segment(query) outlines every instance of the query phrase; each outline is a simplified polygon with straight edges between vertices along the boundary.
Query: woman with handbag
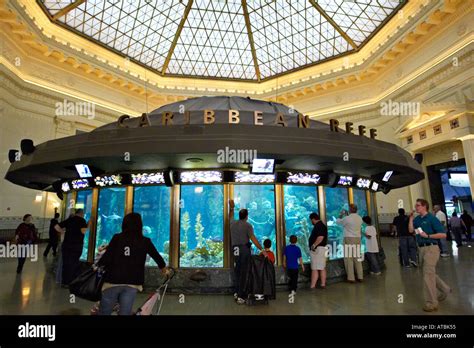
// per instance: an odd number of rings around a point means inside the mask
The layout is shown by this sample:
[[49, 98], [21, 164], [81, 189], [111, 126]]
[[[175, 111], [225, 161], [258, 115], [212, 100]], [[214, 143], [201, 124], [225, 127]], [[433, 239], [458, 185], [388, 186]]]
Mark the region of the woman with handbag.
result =
[[142, 232], [143, 226], [141, 215], [137, 213], [129, 213], [124, 218], [122, 225], [122, 232], [114, 235], [107, 248], [105, 253], [98, 262], [98, 266], [104, 266], [105, 270], [104, 284], [102, 290], [102, 296], [100, 304], [99, 315], [111, 315], [115, 305], [119, 302], [120, 308], [119, 315], [131, 315], [133, 306], [137, 291], [143, 291], [146, 256], [150, 255], [165, 275], [169, 272], [163, 259], [149, 238], [144, 237]]

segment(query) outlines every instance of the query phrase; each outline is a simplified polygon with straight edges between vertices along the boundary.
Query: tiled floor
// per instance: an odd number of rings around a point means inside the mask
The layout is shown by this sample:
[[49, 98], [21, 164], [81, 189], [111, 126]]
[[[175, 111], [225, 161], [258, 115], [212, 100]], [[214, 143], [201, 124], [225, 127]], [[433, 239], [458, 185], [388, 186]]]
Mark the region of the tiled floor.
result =
[[[385, 272], [380, 277], [367, 276], [363, 283], [353, 285], [345, 283], [332, 284], [325, 290], [311, 291], [307, 289], [300, 289], [293, 303], [289, 303], [287, 292], [278, 292], [276, 300], [267, 305], [249, 307], [235, 304], [231, 295], [191, 295], [167, 294], [160, 314], [219, 314], [223, 315], [244, 314], [254, 315], [259, 314], [279, 315], [298, 314], [391, 314], [399, 315], [408, 314], [424, 314], [421, 308], [423, 304], [422, 296], [421, 269], [403, 269], [399, 266], [396, 252], [397, 240], [383, 237], [382, 242], [387, 256]], [[60, 288], [54, 281], [54, 275], [50, 271], [52, 260], [51, 254], [47, 260], [41, 258], [36, 262], [27, 261], [22, 276], [15, 275], [16, 259], [0, 259], [0, 314], [77, 314], [88, 315], [92, 303], [78, 298], [76, 303], [71, 303], [68, 290]], [[453, 293], [446, 301], [441, 303], [437, 314], [474, 314], [474, 247], [465, 246], [458, 250], [455, 246], [452, 257], [440, 260], [438, 264], [438, 273], [453, 289]], [[134, 305], [140, 305], [148, 294], [140, 294]], [[40, 251], [45, 247], [41, 244]]]

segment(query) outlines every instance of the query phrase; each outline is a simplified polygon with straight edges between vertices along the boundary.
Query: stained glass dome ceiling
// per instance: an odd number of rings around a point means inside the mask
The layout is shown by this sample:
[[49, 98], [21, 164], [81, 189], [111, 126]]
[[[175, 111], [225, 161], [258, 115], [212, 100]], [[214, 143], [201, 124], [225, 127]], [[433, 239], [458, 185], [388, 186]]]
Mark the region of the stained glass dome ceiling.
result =
[[249, 80], [263, 80], [357, 50], [390, 18], [404, 5], [405, 1], [393, 0], [195, 0], [37, 0], [54, 22], [78, 33], [136, 62], [167, 76], [187, 76]]

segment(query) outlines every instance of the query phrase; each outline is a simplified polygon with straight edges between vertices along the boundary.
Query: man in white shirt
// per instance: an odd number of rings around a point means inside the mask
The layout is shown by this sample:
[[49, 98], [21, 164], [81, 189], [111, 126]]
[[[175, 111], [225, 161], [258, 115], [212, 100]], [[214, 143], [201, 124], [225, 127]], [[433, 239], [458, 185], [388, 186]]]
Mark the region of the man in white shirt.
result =
[[[433, 208], [434, 214], [436, 218], [440, 221], [444, 228], [445, 232], [447, 232], [447, 219], [446, 215], [441, 209], [440, 205], [434, 205]], [[441, 254], [439, 255], [442, 257], [449, 257], [450, 255], [448, 251], [448, 243], [445, 238], [439, 240], [439, 246]]]
[[345, 210], [342, 210], [339, 219], [336, 220], [337, 224], [342, 225], [344, 230], [344, 263], [347, 275], [347, 281], [350, 283], [355, 283], [354, 270], [354, 266], [359, 283], [363, 281], [363, 270], [362, 263], [363, 257], [361, 247], [361, 227], [363, 222], [361, 217], [357, 213], [357, 206], [354, 204], [349, 204], [349, 216]]

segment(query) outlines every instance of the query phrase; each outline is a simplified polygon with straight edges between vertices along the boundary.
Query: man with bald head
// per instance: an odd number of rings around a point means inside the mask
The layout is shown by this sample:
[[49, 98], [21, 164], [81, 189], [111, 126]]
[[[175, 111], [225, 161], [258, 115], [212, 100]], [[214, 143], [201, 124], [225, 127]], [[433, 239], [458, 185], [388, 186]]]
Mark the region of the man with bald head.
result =
[[349, 214], [344, 210], [341, 211], [339, 218], [336, 220], [337, 224], [342, 225], [344, 232], [344, 263], [347, 275], [347, 281], [350, 283], [355, 283], [354, 268], [357, 276], [357, 281], [362, 282], [363, 280], [363, 268], [362, 266], [363, 254], [361, 250], [361, 227], [363, 222], [361, 217], [357, 213], [358, 207], [354, 204], [349, 204]]

